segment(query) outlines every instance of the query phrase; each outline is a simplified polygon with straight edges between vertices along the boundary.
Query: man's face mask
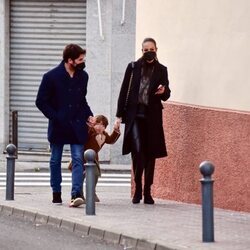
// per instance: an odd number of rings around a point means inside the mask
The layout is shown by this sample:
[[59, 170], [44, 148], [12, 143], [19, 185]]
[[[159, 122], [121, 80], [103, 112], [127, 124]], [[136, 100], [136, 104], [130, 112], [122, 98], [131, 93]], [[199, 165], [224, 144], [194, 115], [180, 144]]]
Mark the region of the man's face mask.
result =
[[144, 52], [143, 57], [146, 61], [151, 61], [156, 58], [156, 52], [154, 51], [146, 51], [148, 52]]
[[85, 62], [84, 62], [74, 65], [75, 70], [80, 71], [82, 71], [85, 67]]

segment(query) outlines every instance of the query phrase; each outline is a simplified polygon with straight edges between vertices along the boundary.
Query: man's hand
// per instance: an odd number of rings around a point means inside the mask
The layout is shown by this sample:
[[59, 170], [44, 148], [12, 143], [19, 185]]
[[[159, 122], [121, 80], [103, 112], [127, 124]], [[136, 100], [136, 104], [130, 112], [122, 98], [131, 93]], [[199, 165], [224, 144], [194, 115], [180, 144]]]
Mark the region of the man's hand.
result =
[[161, 85], [159, 85], [156, 92], [155, 91], [155, 95], [160, 95], [164, 93], [165, 91], [165, 86]]
[[96, 118], [92, 116], [89, 116], [87, 122], [87, 124], [91, 127], [93, 127], [94, 126], [96, 122]]

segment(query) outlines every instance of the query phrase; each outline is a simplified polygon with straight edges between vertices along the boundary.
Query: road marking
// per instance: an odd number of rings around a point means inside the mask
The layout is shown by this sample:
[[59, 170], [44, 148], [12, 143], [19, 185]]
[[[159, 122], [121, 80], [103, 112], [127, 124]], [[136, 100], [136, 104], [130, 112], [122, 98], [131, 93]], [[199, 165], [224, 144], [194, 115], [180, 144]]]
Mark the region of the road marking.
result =
[[[16, 172], [15, 175], [15, 186], [18, 187], [23, 187], [27, 186], [28, 187], [33, 186], [39, 187], [37, 186], [45, 187], [50, 186], [50, 173], [46, 173], [20, 172]], [[131, 186], [131, 175], [129, 174], [104, 173], [103, 173], [99, 179], [98, 182], [97, 186], [102, 187], [115, 187], [113, 186], [122, 187], [127, 187]], [[71, 186], [71, 173], [62, 173], [62, 186]], [[6, 173], [0, 173], [0, 187], [6, 187]], [[84, 184], [85, 186], [85, 181]]]

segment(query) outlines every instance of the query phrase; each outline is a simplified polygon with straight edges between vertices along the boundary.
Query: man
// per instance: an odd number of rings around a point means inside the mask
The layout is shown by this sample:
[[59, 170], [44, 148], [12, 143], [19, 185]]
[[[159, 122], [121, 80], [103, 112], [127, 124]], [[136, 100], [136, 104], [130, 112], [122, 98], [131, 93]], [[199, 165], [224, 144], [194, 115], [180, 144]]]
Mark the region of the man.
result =
[[44, 74], [42, 81], [37, 94], [36, 105], [41, 112], [49, 119], [48, 132], [48, 140], [50, 143], [51, 152], [50, 165], [50, 182], [53, 193], [53, 203], [58, 204], [62, 204], [61, 193], [61, 184], [62, 180], [61, 169], [61, 162], [64, 144], [70, 144], [72, 163], [72, 181], [71, 200], [70, 207], [77, 207], [84, 203], [84, 198], [81, 194], [83, 182], [83, 159], [84, 143], [86, 143], [88, 131], [86, 122], [94, 123], [93, 114], [86, 100], [88, 75], [84, 70], [86, 51], [76, 44], [68, 44], [63, 51], [63, 61], [55, 68]]

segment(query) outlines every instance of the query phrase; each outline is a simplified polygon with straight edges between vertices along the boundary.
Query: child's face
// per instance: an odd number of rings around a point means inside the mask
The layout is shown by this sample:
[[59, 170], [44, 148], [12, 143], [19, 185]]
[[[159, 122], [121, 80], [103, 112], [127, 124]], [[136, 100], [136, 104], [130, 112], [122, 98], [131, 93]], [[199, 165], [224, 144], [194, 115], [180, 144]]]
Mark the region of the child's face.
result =
[[96, 123], [94, 126], [94, 128], [96, 132], [96, 133], [101, 134], [105, 131], [105, 126], [100, 122], [101, 123]]

